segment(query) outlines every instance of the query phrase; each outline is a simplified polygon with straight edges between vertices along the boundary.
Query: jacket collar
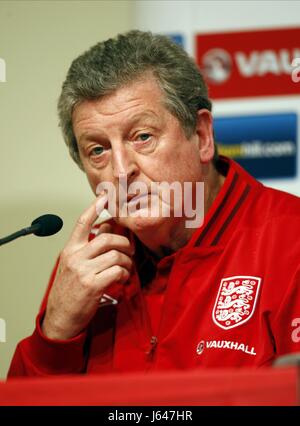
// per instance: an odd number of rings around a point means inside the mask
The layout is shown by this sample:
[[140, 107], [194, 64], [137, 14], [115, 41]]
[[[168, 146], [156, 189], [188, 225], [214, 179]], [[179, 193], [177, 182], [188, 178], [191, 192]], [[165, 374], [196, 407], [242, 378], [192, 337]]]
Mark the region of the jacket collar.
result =
[[224, 156], [220, 156], [217, 166], [218, 169], [226, 178], [222, 187], [215, 199], [209, 210], [205, 216], [203, 224], [193, 235], [186, 247], [212, 247], [220, 244], [224, 244], [229, 230], [238, 220], [244, 207], [247, 203], [252, 195], [262, 188], [262, 184], [255, 179], [234, 161]]

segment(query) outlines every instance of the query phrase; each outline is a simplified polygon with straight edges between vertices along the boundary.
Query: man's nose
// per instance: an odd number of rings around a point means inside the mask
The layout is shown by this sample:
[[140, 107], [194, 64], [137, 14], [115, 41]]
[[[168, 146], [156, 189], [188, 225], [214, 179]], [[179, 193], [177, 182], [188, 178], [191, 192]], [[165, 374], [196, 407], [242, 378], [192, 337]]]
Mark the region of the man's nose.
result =
[[119, 179], [120, 176], [126, 176], [128, 181], [132, 180], [133, 178], [137, 176], [139, 169], [136, 160], [134, 152], [129, 147], [124, 144], [118, 144], [118, 146], [112, 149], [112, 166], [113, 174], [114, 178]]

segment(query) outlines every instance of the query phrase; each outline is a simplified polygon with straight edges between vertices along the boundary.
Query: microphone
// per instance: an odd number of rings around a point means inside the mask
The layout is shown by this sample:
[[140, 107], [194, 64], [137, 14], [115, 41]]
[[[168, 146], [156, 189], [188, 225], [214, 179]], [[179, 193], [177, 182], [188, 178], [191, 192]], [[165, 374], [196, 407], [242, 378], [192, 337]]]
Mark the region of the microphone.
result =
[[0, 239], [0, 246], [22, 236], [28, 235], [33, 233], [34, 235], [42, 237], [52, 235], [58, 232], [62, 228], [63, 224], [62, 219], [58, 216], [51, 214], [46, 214], [39, 217], [32, 222], [30, 226], [22, 229], [4, 238]]

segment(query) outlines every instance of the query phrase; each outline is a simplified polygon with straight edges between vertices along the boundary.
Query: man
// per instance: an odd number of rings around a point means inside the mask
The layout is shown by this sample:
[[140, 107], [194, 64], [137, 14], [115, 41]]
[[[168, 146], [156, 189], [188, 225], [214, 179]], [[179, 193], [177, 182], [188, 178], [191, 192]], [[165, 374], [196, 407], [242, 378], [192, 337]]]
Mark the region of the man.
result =
[[[8, 376], [121, 372], [212, 367], [255, 367], [269, 365], [281, 354], [300, 351], [300, 241], [298, 234], [300, 223], [300, 199], [291, 195], [264, 187], [233, 161], [223, 157], [217, 158], [214, 144], [211, 106], [204, 81], [197, 67], [184, 51], [165, 37], [137, 31], [133, 31], [96, 45], [73, 62], [63, 86], [59, 102], [59, 115], [64, 137], [72, 157], [86, 174], [93, 192], [98, 195], [94, 203], [81, 215], [55, 267], [32, 335], [19, 343]], [[180, 215], [175, 214], [175, 196], [169, 200], [170, 216], [162, 215], [162, 206], [167, 203], [161, 191], [151, 195], [152, 183], [191, 183], [191, 195], [194, 206], [199, 190], [198, 183], [204, 182], [203, 203], [204, 221], [198, 228], [188, 227], [186, 210]], [[125, 206], [135, 206], [135, 214], [121, 215], [120, 195], [116, 199], [116, 216], [95, 230], [94, 223], [108, 202], [107, 193], [98, 191], [104, 181], [120, 190], [122, 178], [125, 182], [145, 184], [146, 194], [126, 192]], [[151, 216], [147, 202], [156, 198], [160, 214]], [[132, 200], [137, 194], [141, 202]]]

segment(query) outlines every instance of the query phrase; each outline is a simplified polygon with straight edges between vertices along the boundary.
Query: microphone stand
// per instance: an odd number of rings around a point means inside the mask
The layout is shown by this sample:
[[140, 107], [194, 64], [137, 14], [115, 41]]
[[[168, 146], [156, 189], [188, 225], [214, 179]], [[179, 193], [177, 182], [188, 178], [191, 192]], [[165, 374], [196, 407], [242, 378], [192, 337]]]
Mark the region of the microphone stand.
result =
[[5, 244], [18, 238], [22, 236], [25, 236], [31, 234], [35, 232], [40, 228], [40, 224], [38, 223], [22, 229], [14, 233], [13, 233], [6, 237], [0, 239], [0, 246]]

